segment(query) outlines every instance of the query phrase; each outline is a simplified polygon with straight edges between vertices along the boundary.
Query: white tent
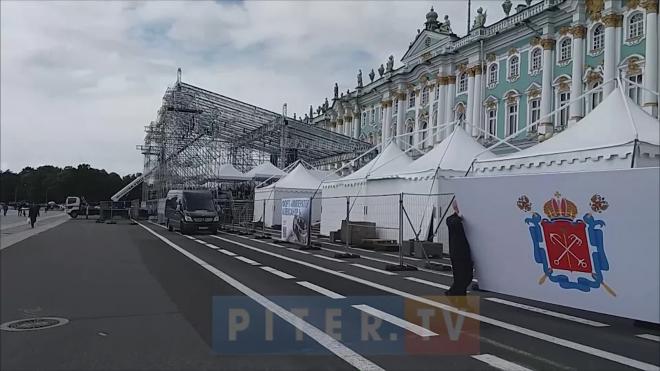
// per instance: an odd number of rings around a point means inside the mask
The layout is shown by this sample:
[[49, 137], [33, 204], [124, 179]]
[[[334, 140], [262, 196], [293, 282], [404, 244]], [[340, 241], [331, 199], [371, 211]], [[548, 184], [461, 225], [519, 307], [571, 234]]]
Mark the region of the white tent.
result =
[[320, 206], [321, 189], [319, 189], [321, 182], [320, 173], [313, 173], [301, 164], [298, 164], [291, 172], [276, 182], [268, 186], [255, 189], [255, 200], [253, 221], [257, 222], [263, 220], [267, 227], [277, 225], [281, 225], [281, 200], [285, 198], [310, 198], [314, 196], [312, 203], [312, 223], [319, 221], [321, 213]]
[[208, 179], [223, 181], [244, 181], [251, 179], [243, 173], [236, 169], [233, 165], [229, 164], [223, 164], [218, 166], [217, 166], [212, 170], [211, 175]]
[[660, 134], [658, 120], [649, 115], [617, 88], [582, 120], [543, 142], [519, 152], [495, 158], [480, 158], [474, 163], [473, 176], [479, 176], [577, 171], [609, 170], [636, 167], [660, 167], [660, 157], [659, 148]]
[[252, 179], [262, 179], [277, 178], [277, 179], [281, 178], [287, 174], [286, 172], [278, 168], [270, 162], [265, 162], [255, 167], [245, 174]]
[[[349, 196], [350, 221], [356, 221], [370, 220], [364, 216], [368, 212], [366, 197], [357, 197], [368, 195], [367, 186], [367, 179], [395, 174], [397, 170], [409, 165], [412, 161], [408, 156], [401, 151], [395, 143], [391, 142], [384, 150], [373, 159], [358, 170], [344, 177], [323, 182], [323, 192], [321, 222], [320, 231], [322, 235], [328, 235], [330, 231], [338, 230], [341, 226], [341, 221], [346, 218], [346, 197]], [[393, 189], [390, 193], [399, 192]]]

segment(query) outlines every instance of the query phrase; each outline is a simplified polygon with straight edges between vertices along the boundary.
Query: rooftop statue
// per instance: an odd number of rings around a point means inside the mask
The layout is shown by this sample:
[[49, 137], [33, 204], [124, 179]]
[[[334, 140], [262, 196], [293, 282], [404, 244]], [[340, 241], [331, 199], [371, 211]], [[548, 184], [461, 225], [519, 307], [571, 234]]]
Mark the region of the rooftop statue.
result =
[[371, 82], [373, 82], [375, 77], [375, 73], [372, 67], [370, 74], [369, 72], [370, 83]]
[[338, 89], [338, 85], [339, 84], [335, 83], [334, 88], [334, 98], [337, 99], [338, 97], [339, 92]]
[[480, 7], [477, 10], [477, 14], [475, 17], [473, 25], [473, 29], [481, 28], [485, 25], [487, 14], [483, 9], [484, 8]]
[[444, 16], [444, 21], [440, 26], [440, 32], [448, 33], [452, 33], [451, 24], [448, 14]]
[[387, 62], [387, 67], [386, 71], [388, 72], [392, 72], [393, 71], [394, 59], [393, 55], [390, 55]]
[[385, 65], [381, 64], [378, 70], [379, 76], [380, 77], [382, 77], [384, 73], [385, 69], [384, 70], [384, 66]]
[[359, 71], [357, 75], [357, 80], [358, 86], [359, 88], [363, 87], [362, 72], [360, 68]]

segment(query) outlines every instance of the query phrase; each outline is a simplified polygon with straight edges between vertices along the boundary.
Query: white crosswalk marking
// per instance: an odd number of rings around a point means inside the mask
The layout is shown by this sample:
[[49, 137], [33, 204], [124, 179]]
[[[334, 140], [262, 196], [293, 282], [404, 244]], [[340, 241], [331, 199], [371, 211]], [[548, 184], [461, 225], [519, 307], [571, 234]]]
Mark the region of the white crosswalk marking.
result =
[[427, 285], [444, 289], [449, 289], [449, 286], [442, 284], [417, 278], [418, 277], [405, 277], [405, 279], [419, 283], [421, 283]]
[[423, 327], [410, 322], [404, 320], [400, 318], [367, 305], [361, 304], [359, 305], [351, 305], [355, 308], [372, 316], [377, 317], [385, 321], [393, 324], [401, 328], [405, 329], [423, 337], [436, 336], [437, 334]]
[[295, 277], [287, 273], [283, 272], [271, 267], [266, 266], [262, 266], [261, 269], [276, 275], [285, 279], [291, 279], [295, 278]]
[[610, 325], [602, 323], [595, 321], [589, 320], [582, 318], [569, 315], [548, 310], [527, 305], [509, 301], [503, 299], [488, 297], [490, 298], [485, 298], [485, 300], [510, 306], [542, 314], [575, 322], [591, 326], [598, 327], [606, 327]]
[[380, 273], [388, 275], [397, 275], [397, 274], [392, 272], [383, 270], [360, 264], [356, 263], [350, 265], [354, 266]]
[[238, 255], [230, 251], [223, 249], [219, 249], [218, 251], [225, 254], [229, 256], [235, 256]]
[[326, 256], [318, 254], [314, 254], [314, 256], [328, 260], [338, 262], [344, 262], [344, 261], [339, 259]]
[[261, 264], [257, 262], [248, 258], [241, 256], [235, 256], [235, 258], [242, 261], [252, 265], [259, 265]]
[[302, 286], [310, 289], [324, 295], [333, 299], [343, 299], [346, 297], [344, 296], [327, 289], [309, 282], [303, 281], [297, 282], [297, 283]]
[[481, 354], [479, 355], [473, 355], [472, 358], [476, 359], [489, 365], [500, 370], [511, 371], [532, 371], [525, 367], [519, 365], [515, 363], [505, 360], [493, 355], [489, 354]]
[[636, 336], [640, 338], [641, 338], [658, 342], [660, 342], [660, 336], [656, 335], [648, 334], [637, 334]]

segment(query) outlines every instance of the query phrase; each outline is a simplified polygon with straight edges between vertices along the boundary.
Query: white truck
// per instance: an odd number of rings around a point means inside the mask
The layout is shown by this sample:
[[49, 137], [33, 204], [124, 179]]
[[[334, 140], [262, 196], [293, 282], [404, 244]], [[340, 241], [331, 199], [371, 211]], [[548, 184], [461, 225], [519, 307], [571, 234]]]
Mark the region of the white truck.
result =
[[98, 215], [100, 212], [100, 207], [91, 205], [86, 201], [84, 197], [72, 196], [68, 196], [65, 201], [65, 212], [72, 218], [76, 218], [80, 215]]

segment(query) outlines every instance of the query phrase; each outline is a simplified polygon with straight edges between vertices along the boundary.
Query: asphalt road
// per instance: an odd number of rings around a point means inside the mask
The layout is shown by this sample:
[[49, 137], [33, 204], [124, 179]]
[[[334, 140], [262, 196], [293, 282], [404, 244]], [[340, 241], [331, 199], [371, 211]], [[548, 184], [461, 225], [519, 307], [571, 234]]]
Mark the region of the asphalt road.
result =
[[60, 317], [70, 321], [62, 326], [30, 331], [0, 331], [1, 369], [88, 370], [183, 369], [269, 369], [273, 370], [368, 369], [504, 369], [593, 370], [616, 369], [657, 369], [660, 364], [660, 331], [636, 326], [629, 320], [483, 292], [471, 293], [467, 299], [448, 299], [441, 294], [452, 279], [446, 273], [425, 271], [384, 273], [385, 262], [396, 258], [378, 253], [362, 254], [364, 258], [336, 261], [332, 250], [302, 251], [249, 237], [225, 234], [184, 236], [151, 223], [106, 225], [89, 220], [71, 220], [1, 250], [1, 322], [37, 317]]

